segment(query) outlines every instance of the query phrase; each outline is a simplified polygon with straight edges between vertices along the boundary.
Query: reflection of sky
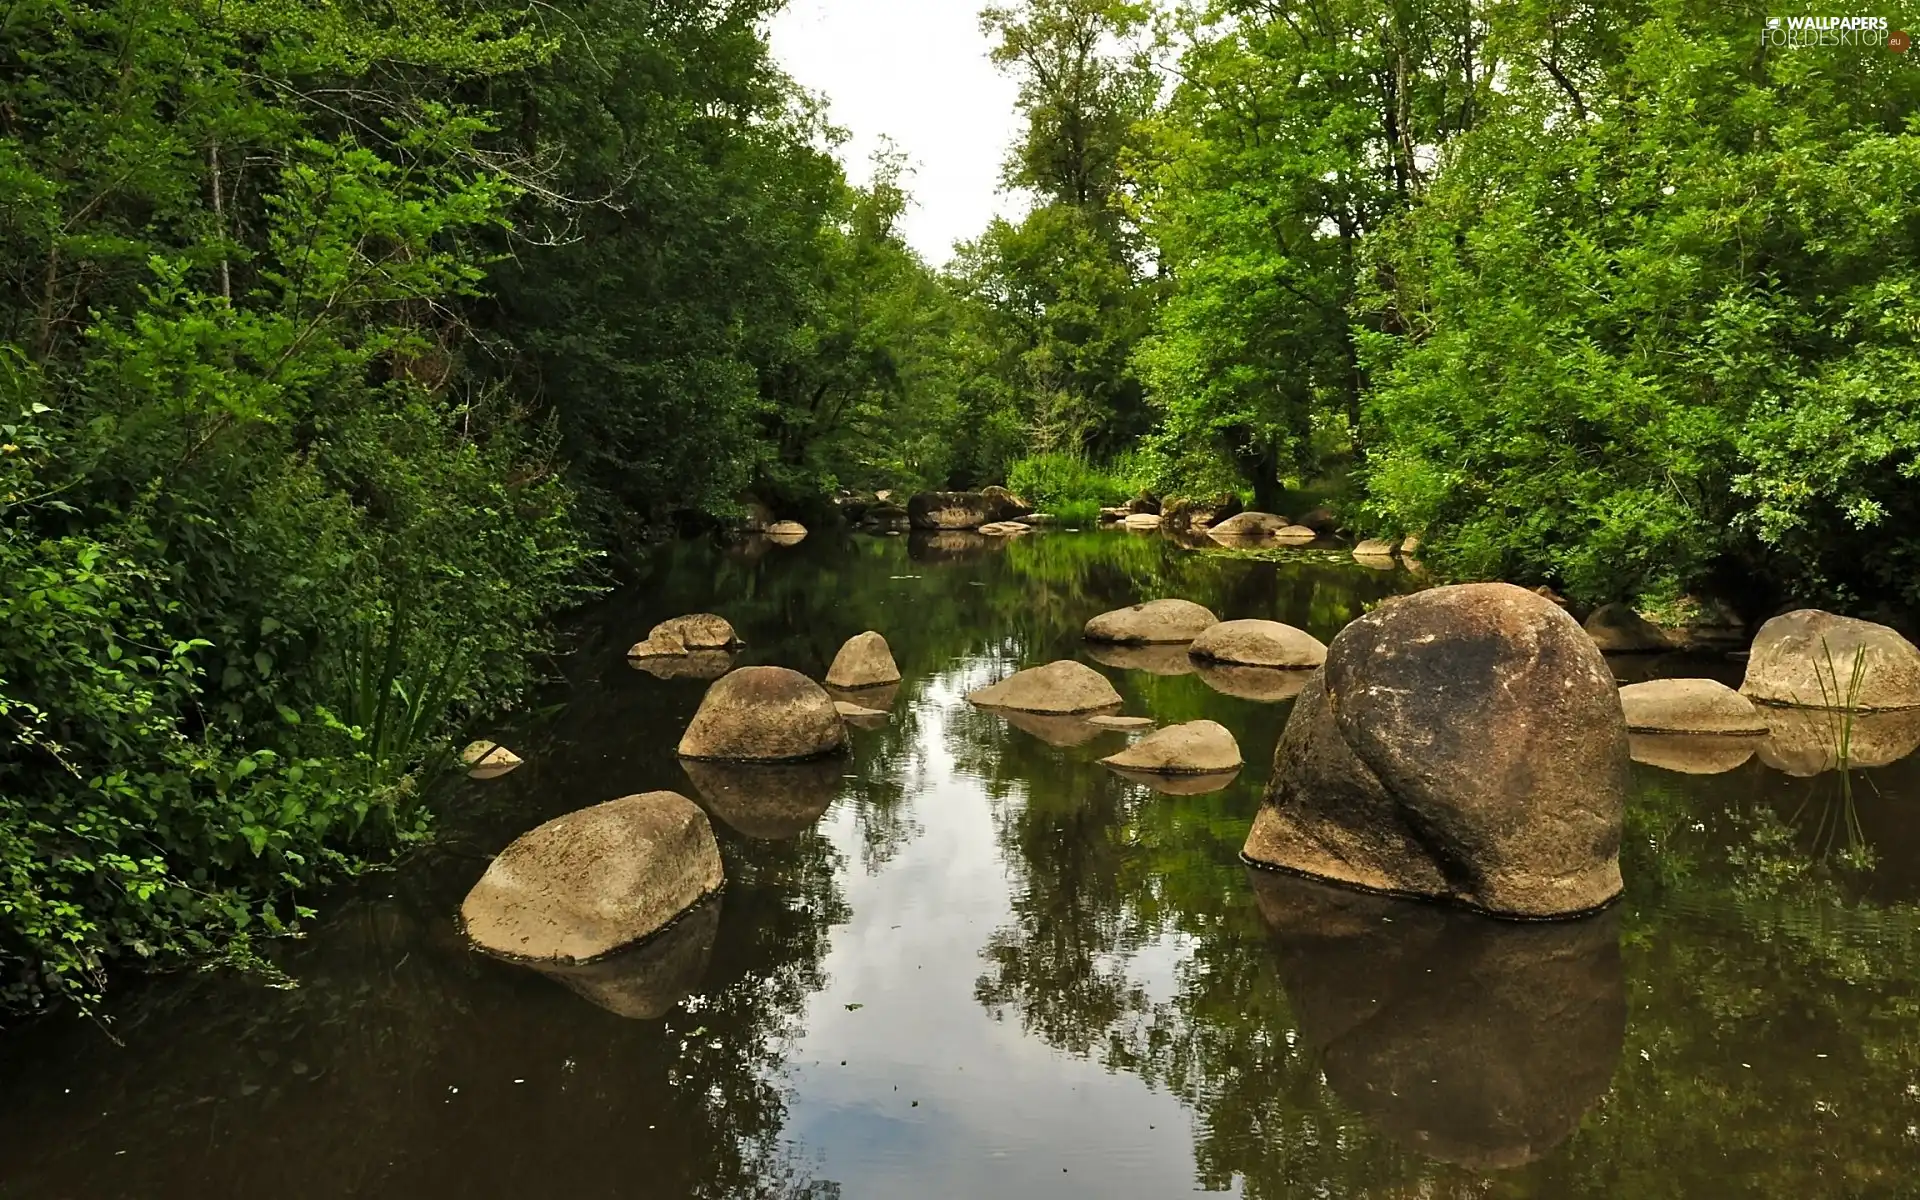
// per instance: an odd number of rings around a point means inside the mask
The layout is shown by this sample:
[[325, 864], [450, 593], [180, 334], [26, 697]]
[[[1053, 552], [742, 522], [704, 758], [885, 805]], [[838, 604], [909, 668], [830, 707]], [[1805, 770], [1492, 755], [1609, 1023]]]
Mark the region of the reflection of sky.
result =
[[[1190, 1116], [1173, 1097], [1149, 1090], [1134, 1074], [1111, 1074], [1097, 1063], [1067, 1056], [1022, 1033], [1015, 1013], [999, 1022], [973, 997], [987, 937], [1012, 919], [1007, 879], [984, 783], [959, 771], [948, 749], [946, 722], [965, 689], [988, 680], [950, 676], [931, 682], [920, 713], [912, 776], [938, 782], [906, 800], [923, 832], [875, 875], [848, 869], [842, 878], [853, 918], [835, 931], [825, 967], [829, 986], [812, 998], [787, 1079], [796, 1093], [786, 1133], [817, 1177], [841, 1182], [847, 1200], [869, 1197], [1165, 1196], [1195, 1189]], [[1129, 973], [1157, 999], [1171, 994], [1178, 946], [1162, 943], [1130, 960]], [[854, 862], [860, 838], [851, 809], [842, 804], [820, 826]]]

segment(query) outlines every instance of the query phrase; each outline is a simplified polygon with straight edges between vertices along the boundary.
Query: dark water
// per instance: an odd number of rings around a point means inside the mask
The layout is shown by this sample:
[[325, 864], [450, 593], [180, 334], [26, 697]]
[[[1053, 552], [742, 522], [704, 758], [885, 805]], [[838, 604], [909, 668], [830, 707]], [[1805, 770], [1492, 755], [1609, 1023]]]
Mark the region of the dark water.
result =
[[[1837, 775], [1810, 734], [1735, 766], [1666, 746], [1642, 752], [1711, 776], [1640, 766], [1628, 833], [1625, 903], [1576, 925], [1512, 926], [1246, 872], [1236, 858], [1289, 705], [1226, 695], [1196, 676], [1111, 668], [1132, 713], [1227, 724], [1252, 765], [1224, 792], [1170, 797], [1113, 777], [1093, 761], [1125, 744], [1121, 733], [1066, 747], [966, 707], [961, 695], [1017, 666], [1085, 653], [1077, 632], [1089, 615], [1144, 598], [1181, 594], [1231, 617], [1278, 617], [1329, 638], [1370, 603], [1419, 581], [1306, 552], [1267, 562], [1183, 549], [1159, 538], [1089, 532], [986, 546], [819, 534], [797, 548], [664, 548], [647, 585], [583, 622], [556, 712], [510, 736], [529, 764], [504, 780], [459, 785], [441, 845], [333, 902], [311, 939], [272, 950], [300, 986], [284, 991], [227, 972], [160, 980], [124, 993], [108, 1038], [89, 1023], [41, 1023], [0, 1043], [0, 1197], [1155, 1197], [1214, 1190], [1256, 1197], [1893, 1197], [1920, 1193], [1920, 760]], [[870, 627], [887, 633], [906, 677], [891, 726], [857, 734], [854, 755], [811, 778], [737, 781], [719, 827], [729, 880], [723, 901], [605, 980], [573, 982], [626, 1017], [551, 979], [466, 952], [451, 915], [492, 852], [541, 819], [627, 793], [691, 786], [671, 752], [705, 685], [632, 671], [621, 655], [657, 618], [704, 608], [726, 614], [752, 643], [742, 659], [821, 673], [843, 638]], [[1857, 731], [1857, 759], [1893, 757], [1907, 729]], [[1622, 674], [1670, 673], [1699, 664], [1621, 662]]]

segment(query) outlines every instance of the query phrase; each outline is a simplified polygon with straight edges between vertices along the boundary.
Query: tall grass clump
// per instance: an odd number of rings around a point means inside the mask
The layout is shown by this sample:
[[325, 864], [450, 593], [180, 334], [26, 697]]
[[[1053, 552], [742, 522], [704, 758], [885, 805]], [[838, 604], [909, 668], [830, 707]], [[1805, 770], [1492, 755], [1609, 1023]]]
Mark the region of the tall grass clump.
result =
[[1072, 523], [1090, 523], [1098, 519], [1100, 508], [1126, 504], [1148, 484], [1142, 461], [1136, 455], [1125, 455], [1106, 465], [1096, 464], [1081, 456], [1061, 453], [1028, 456], [1013, 463], [1008, 472], [1008, 487], [1040, 511], [1050, 513]]

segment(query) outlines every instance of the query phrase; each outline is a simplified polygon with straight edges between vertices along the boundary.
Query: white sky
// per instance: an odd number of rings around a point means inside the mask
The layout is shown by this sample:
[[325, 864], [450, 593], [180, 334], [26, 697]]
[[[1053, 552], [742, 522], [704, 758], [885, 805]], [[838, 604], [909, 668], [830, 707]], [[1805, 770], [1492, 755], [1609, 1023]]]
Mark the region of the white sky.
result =
[[853, 135], [840, 151], [851, 179], [863, 185], [870, 177], [870, 157], [885, 135], [905, 150], [913, 172], [906, 183], [916, 202], [902, 222], [905, 239], [935, 266], [949, 261], [953, 242], [975, 237], [997, 211], [1012, 215], [1025, 206], [998, 191], [1002, 163], [1016, 133], [1016, 84], [993, 67], [976, 14], [987, 0], [793, 0], [769, 25], [774, 55], [801, 85], [829, 98], [831, 120]]

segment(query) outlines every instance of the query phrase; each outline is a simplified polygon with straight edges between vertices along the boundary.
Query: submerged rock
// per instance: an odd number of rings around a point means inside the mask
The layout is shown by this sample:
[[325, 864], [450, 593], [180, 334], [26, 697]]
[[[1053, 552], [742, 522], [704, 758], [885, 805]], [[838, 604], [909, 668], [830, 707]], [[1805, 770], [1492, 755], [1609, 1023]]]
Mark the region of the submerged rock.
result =
[[1768, 732], [1768, 721], [1750, 701], [1725, 685], [1711, 679], [1665, 678], [1628, 685], [1620, 690], [1621, 705], [1630, 731], [1642, 733], [1678, 733], [1758, 736]]
[[1614, 682], [1596, 646], [1565, 613], [1536, 595], [1502, 583], [1441, 587], [1392, 601], [1349, 625], [1332, 643], [1325, 668], [1307, 683], [1276, 750], [1274, 776], [1243, 851], [1248, 860], [1372, 890], [1440, 898], [1503, 915], [1534, 918], [1573, 915], [1610, 903], [1621, 891], [1618, 856], [1628, 777], [1627, 732]]
[[1187, 775], [1237, 771], [1244, 765], [1237, 743], [1229, 730], [1214, 721], [1202, 720], [1163, 728], [1142, 738], [1124, 750], [1100, 760], [1106, 766], [1158, 774]]
[[705, 976], [719, 928], [721, 901], [716, 897], [701, 901], [661, 932], [633, 948], [620, 951], [600, 961], [580, 966], [542, 965], [535, 968], [609, 1013], [633, 1020], [656, 1020], [665, 1016], [700, 986]]
[[1180, 599], [1162, 599], [1102, 614], [1089, 620], [1084, 627], [1084, 637], [1095, 642], [1147, 645], [1189, 643], [1207, 629], [1219, 623], [1219, 619], [1212, 611], [1197, 603]]
[[1156, 792], [1167, 795], [1188, 796], [1208, 794], [1224, 790], [1233, 785], [1239, 774], [1238, 769], [1200, 774], [1174, 774], [1114, 767], [1108, 767], [1114, 774], [1129, 782], [1145, 786]]
[[1241, 513], [1211, 526], [1209, 532], [1216, 540], [1228, 542], [1270, 539], [1291, 524], [1285, 517], [1264, 512], [1250, 511]]
[[754, 666], [735, 670], [711, 686], [678, 746], [678, 755], [685, 759], [761, 762], [797, 761], [831, 754], [845, 747], [845, 726], [824, 688], [803, 675], [782, 667]]
[[501, 777], [523, 764], [523, 760], [511, 750], [494, 742], [482, 740], [473, 742], [463, 749], [460, 756], [462, 762], [468, 769], [467, 773], [470, 778], [485, 780]]
[[1248, 872], [1305, 1050], [1336, 1096], [1395, 1141], [1418, 1154], [1482, 1171], [1509, 1169], [1541, 1159], [1572, 1135], [1611, 1086], [1624, 1042], [1628, 1009], [1616, 911], [1567, 922], [1518, 924], [1387, 897], [1345, 891], [1291, 876], [1255, 870]]
[[1647, 653], [1672, 649], [1672, 644], [1665, 632], [1641, 616], [1625, 603], [1610, 603], [1592, 611], [1584, 624], [1585, 630], [1601, 651], [1608, 653]]
[[1238, 698], [1264, 703], [1277, 703], [1294, 699], [1302, 692], [1313, 675], [1310, 671], [1228, 665], [1189, 659], [1200, 679], [1215, 691]]
[[1184, 643], [1147, 645], [1089, 642], [1085, 648], [1086, 656], [1100, 664], [1122, 670], [1139, 671], [1162, 677], [1177, 677], [1195, 673], [1196, 665]]
[[1325, 662], [1328, 647], [1316, 638], [1294, 627], [1277, 622], [1261, 620], [1238, 620], [1218, 623], [1206, 629], [1193, 642], [1189, 652], [1196, 658], [1221, 664], [1291, 669], [1315, 669]]
[[829, 688], [857, 689], [899, 683], [901, 674], [891, 654], [890, 647], [883, 635], [874, 631], [867, 631], [854, 636], [841, 646], [827, 673], [825, 681]]
[[1767, 766], [1796, 777], [1809, 777], [1841, 768], [1843, 745], [1847, 769], [1869, 769], [1892, 765], [1920, 751], [1920, 709], [1847, 714], [1841, 711], [1801, 708], [1770, 708], [1763, 710], [1771, 728], [1758, 747], [1758, 755]]
[[976, 706], [1049, 714], [1090, 714], [1120, 707], [1122, 699], [1109, 680], [1099, 672], [1083, 664], [1068, 659], [1021, 671], [1005, 680], [970, 694], [967, 699]]
[[629, 658], [678, 657], [697, 651], [726, 650], [739, 644], [738, 638], [729, 622], [717, 615], [701, 613], [672, 618], [653, 627], [647, 639], [631, 648], [628, 653]]
[[683, 759], [681, 765], [692, 783], [702, 806], [726, 825], [745, 837], [760, 840], [787, 840], [800, 835], [819, 821], [838, 797], [844, 785], [844, 763], [836, 758], [785, 764], [726, 763]]
[[1753, 758], [1763, 739], [1757, 735], [1744, 737], [1706, 734], [1671, 734], [1631, 733], [1628, 741], [1632, 761], [1678, 773], [1700, 775], [1720, 774], [1737, 769]]
[[516, 839], [492, 863], [460, 908], [465, 934], [474, 945], [490, 954], [519, 960], [568, 964], [592, 962], [652, 935], [723, 885], [722, 864], [708, 818], [694, 802], [674, 792], [656, 792], [620, 799], [555, 818]]
[[1811, 708], [1844, 708], [1859, 712], [1888, 711], [1920, 708], [1920, 650], [1896, 631], [1884, 625], [1805, 608], [1773, 618], [1762, 627], [1753, 643], [1741, 692], [1758, 703]]

